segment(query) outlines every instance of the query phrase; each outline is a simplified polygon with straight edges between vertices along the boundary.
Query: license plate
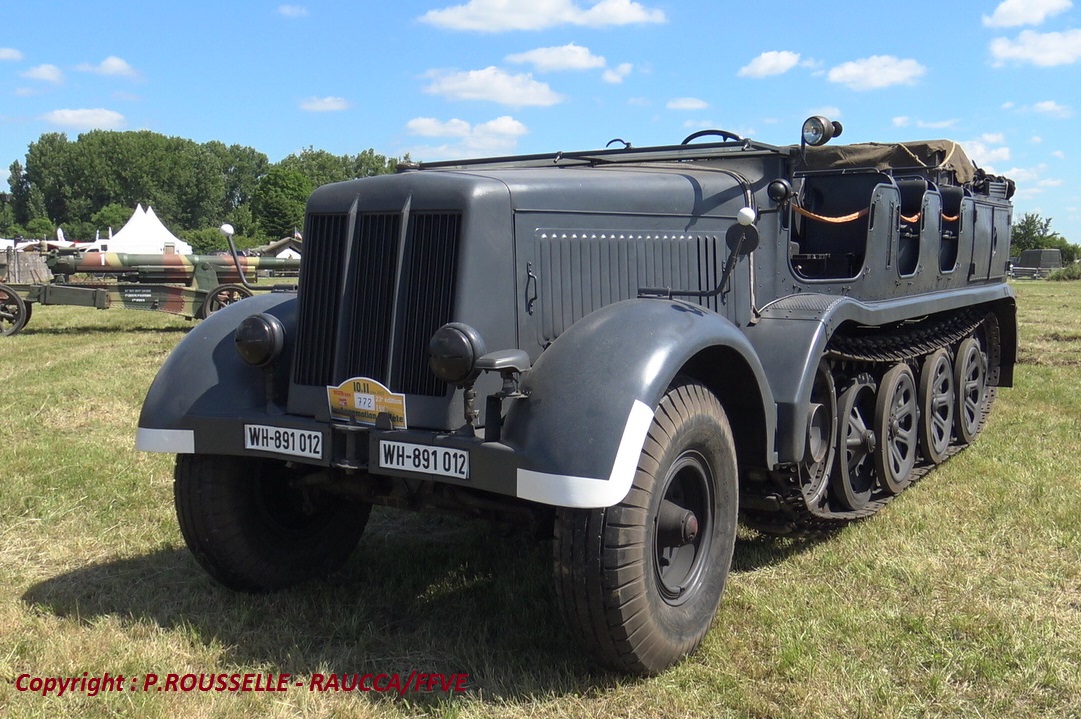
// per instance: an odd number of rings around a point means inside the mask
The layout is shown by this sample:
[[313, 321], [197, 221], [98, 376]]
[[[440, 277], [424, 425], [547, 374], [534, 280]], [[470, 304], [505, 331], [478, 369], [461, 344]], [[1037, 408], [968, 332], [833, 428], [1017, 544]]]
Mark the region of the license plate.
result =
[[469, 478], [469, 452], [462, 450], [400, 442], [381, 440], [379, 444], [379, 467], [451, 477], [464, 480]]
[[277, 427], [264, 425], [244, 425], [245, 449], [261, 450], [285, 455], [316, 459], [323, 459], [323, 435], [319, 432]]

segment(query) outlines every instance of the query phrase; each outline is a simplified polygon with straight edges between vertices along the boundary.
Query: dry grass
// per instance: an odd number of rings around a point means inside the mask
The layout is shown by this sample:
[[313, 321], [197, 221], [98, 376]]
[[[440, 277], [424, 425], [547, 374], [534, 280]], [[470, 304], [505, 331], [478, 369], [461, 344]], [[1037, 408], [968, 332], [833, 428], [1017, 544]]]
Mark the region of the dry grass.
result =
[[[625, 679], [592, 668], [558, 622], [550, 578], [550, 546], [459, 520], [378, 511], [355, 556], [330, 580], [277, 594], [251, 597], [227, 592], [208, 579], [184, 549], [172, 512], [170, 457], [136, 453], [131, 446], [141, 399], [157, 368], [189, 325], [167, 315], [40, 307], [23, 334], [0, 340], [0, 558], [0, 716], [281, 717], [925, 717], [1078, 717], [1081, 692], [1081, 283], [1018, 283], [1023, 344], [1016, 388], [1003, 391], [991, 423], [976, 445], [948, 462], [874, 518], [824, 540], [778, 540], [743, 532], [721, 612], [700, 653], [678, 667], [652, 680]], [[23, 673], [50, 675], [234, 672], [290, 673], [304, 681], [314, 672], [468, 672], [471, 690], [463, 695], [314, 694], [295, 688], [283, 694], [141, 693], [43, 698], [14, 690], [13, 679]]]

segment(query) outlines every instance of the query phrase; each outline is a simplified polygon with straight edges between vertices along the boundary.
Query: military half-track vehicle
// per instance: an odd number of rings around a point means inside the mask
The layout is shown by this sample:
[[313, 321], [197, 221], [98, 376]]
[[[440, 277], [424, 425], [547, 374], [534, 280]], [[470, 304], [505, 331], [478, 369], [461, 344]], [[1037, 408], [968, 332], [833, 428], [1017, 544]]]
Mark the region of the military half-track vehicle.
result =
[[553, 526], [555, 591], [569, 627], [600, 662], [625, 672], [659, 672], [696, 649], [710, 627], [729, 571], [738, 520], [773, 533], [820, 531], [866, 516], [979, 435], [998, 387], [1011, 385], [1017, 345], [1014, 295], [1004, 279], [1010, 239], [1012, 181], [981, 172], [952, 141], [826, 146], [840, 125], [814, 116], [798, 145], [772, 146], [720, 131], [676, 145], [411, 165], [399, 173], [323, 186], [307, 202], [305, 256], [297, 293], [261, 295], [224, 308], [187, 334], [150, 387], [139, 422], [138, 448], [176, 454], [175, 501], [182, 534], [199, 563], [224, 585], [254, 592], [282, 587], [332, 571], [355, 549], [373, 505], [454, 511], [534, 527]]

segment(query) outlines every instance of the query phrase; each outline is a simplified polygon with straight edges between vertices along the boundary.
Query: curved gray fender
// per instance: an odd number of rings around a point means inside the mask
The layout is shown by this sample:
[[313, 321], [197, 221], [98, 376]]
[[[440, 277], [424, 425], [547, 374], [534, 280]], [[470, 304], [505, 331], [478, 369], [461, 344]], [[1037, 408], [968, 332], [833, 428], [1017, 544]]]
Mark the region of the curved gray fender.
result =
[[631, 299], [596, 310], [566, 331], [542, 354], [522, 384], [529, 396], [511, 403], [504, 424], [503, 441], [520, 452], [516, 496], [555, 506], [588, 508], [611, 506], [623, 500], [632, 484], [638, 461], [657, 404], [676, 374], [698, 353], [720, 346], [737, 353], [757, 381], [766, 419], [764, 446], [771, 447], [774, 429], [772, 395], [753, 348], [737, 327], [720, 315], [683, 302], [657, 299]]
[[[266, 380], [262, 370], [245, 363], [236, 352], [233, 337], [234, 330], [241, 321], [252, 314], [265, 312], [276, 316], [285, 325], [287, 341], [282, 357], [291, 356], [290, 339], [294, 336], [296, 295], [291, 293], [265, 293], [225, 306], [193, 328], [176, 347], [159, 370], [145, 398], [138, 423], [136, 446], [138, 450], [174, 453], [194, 453], [193, 417], [223, 415], [254, 408], [266, 411]], [[280, 387], [288, 383], [288, 362], [282, 362], [275, 370], [274, 385]]]

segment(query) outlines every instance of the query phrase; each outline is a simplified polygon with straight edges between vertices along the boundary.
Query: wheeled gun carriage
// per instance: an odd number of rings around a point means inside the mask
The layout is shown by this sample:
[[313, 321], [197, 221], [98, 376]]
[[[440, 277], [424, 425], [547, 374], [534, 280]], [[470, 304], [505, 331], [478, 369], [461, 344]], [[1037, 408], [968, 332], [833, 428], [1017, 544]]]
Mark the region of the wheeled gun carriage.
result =
[[143, 450], [176, 453], [175, 501], [182, 534], [200, 564], [228, 587], [261, 592], [333, 571], [355, 548], [373, 504], [452, 511], [553, 529], [555, 589], [568, 626], [601, 662], [631, 673], [657, 673], [696, 649], [711, 625], [729, 570], [738, 518], [767, 533], [820, 531], [872, 514], [919, 476], [979, 436], [998, 387], [1011, 385], [1017, 344], [1014, 295], [1004, 279], [1010, 236], [1012, 181], [982, 173], [952, 141], [824, 146], [840, 125], [818, 116], [807, 120], [800, 145], [773, 146], [714, 130], [719, 139], [684, 144], [407, 166], [400, 173], [324, 186], [307, 203], [305, 259], [297, 295], [271, 294], [222, 310], [188, 334], [161, 369], [143, 406], [136, 445]]
[[[237, 256], [165, 254], [131, 254], [108, 252], [86, 252], [65, 249], [49, 252], [44, 261], [54, 277], [52, 282], [12, 283], [0, 284], [0, 336], [17, 334], [31, 318], [33, 305], [68, 305], [107, 309], [113, 307], [164, 312], [185, 317], [202, 319], [224, 306], [253, 294], [249, 281], [256, 281], [259, 271], [297, 272], [301, 260], [295, 259]], [[90, 275], [96, 279], [72, 281], [71, 275]]]

